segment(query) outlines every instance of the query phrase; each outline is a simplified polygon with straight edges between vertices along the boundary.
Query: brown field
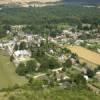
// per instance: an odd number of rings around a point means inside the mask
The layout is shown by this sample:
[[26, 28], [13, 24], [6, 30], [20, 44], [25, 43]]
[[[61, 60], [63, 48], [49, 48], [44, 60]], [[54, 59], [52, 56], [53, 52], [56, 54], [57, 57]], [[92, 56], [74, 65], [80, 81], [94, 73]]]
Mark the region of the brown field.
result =
[[84, 59], [90, 62], [95, 64], [100, 65], [100, 54], [94, 52], [80, 46], [65, 46], [68, 48], [74, 53], [76, 53], [79, 57]]

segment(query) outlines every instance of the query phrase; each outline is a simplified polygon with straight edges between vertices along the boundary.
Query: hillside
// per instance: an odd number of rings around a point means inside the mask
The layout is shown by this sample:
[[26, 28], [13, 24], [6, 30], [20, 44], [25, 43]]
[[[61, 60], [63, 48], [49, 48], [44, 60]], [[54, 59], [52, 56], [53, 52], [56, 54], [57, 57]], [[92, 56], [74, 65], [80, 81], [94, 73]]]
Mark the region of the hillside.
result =
[[22, 92], [19, 90], [14, 91], [10, 92], [5, 92], [1, 93], [0, 91], [0, 100], [74, 100], [72, 99], [77, 100], [99, 100], [100, 96], [98, 94], [98, 96], [93, 93], [90, 91], [83, 89], [82, 90], [80, 89], [76, 90], [72, 89], [74, 90], [65, 89], [65, 90], [58, 88], [51, 88], [47, 89], [41, 90], [36, 89], [38, 90], [33, 90], [25, 91], [27, 90], [22, 90]]

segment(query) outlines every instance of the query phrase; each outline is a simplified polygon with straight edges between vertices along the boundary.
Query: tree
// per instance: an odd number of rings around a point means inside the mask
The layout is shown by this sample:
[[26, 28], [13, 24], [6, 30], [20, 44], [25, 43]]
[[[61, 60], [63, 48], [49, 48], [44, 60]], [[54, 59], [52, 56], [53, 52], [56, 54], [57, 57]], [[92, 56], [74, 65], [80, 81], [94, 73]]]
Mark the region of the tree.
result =
[[47, 58], [47, 56], [46, 56], [42, 59], [40, 69], [43, 70], [52, 69], [60, 67], [60, 63], [57, 61], [58, 60], [53, 57]]
[[100, 66], [99, 64], [95, 70], [96, 71], [100, 71]]
[[20, 63], [16, 69], [16, 73], [17, 73], [22, 76], [26, 75], [27, 72], [26, 67], [24, 63]]
[[75, 33], [76, 30], [73, 28], [72, 27], [71, 32]]
[[21, 42], [19, 48], [21, 50], [23, 50], [27, 48], [26, 43], [27, 42]]
[[64, 48], [61, 50], [63, 51], [61, 52], [66, 54], [67, 53], [71, 53], [71, 50], [67, 49], [68, 48]]
[[32, 73], [32, 72], [36, 71], [37, 66], [37, 62], [34, 60], [30, 60], [28, 61], [27, 61], [26, 65], [26, 69], [28, 73]]
[[72, 65], [72, 61], [69, 59], [68, 58], [65, 62], [64, 64], [63, 62], [63, 66], [66, 68], [70, 68]]
[[9, 30], [10, 32], [11, 28], [10, 25], [6, 24], [5, 26], [4, 24], [4, 29], [7, 30]]
[[83, 67], [87, 67], [87, 65], [84, 61], [81, 65]]
[[0, 25], [0, 38], [7, 36], [6, 35], [6, 30], [3, 25]]
[[77, 59], [78, 57], [79, 56], [75, 53], [72, 53], [71, 56], [71, 58]]
[[51, 57], [48, 61], [48, 68], [51, 69], [57, 68], [61, 66], [60, 65], [56, 59], [52, 57], [52, 59]]
[[0, 25], [0, 34], [3, 34], [1, 33], [5, 34], [6, 32], [6, 30], [3, 25]]
[[15, 51], [19, 49], [19, 46], [16, 44], [15, 43], [14, 49]]
[[82, 87], [86, 86], [86, 80], [83, 76], [82, 74], [76, 74], [73, 79], [76, 84], [79, 88], [84, 88]]
[[14, 56], [12, 54], [10, 57], [10, 58], [11, 63], [14, 59]]
[[94, 72], [94, 71], [88, 68], [87, 69], [87, 76], [91, 78], [93, 77], [95, 73]]

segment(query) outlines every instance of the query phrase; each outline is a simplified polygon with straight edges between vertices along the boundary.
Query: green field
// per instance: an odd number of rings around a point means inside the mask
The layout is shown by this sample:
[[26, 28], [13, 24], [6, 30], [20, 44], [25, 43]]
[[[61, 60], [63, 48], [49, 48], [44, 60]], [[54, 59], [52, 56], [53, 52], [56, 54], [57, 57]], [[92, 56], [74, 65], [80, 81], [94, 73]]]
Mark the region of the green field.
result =
[[13, 63], [10, 62], [9, 57], [5, 51], [0, 50], [0, 89], [10, 87], [15, 85], [16, 84], [22, 85], [23, 84], [26, 82], [26, 79], [17, 75], [15, 72], [15, 65], [14, 67]]

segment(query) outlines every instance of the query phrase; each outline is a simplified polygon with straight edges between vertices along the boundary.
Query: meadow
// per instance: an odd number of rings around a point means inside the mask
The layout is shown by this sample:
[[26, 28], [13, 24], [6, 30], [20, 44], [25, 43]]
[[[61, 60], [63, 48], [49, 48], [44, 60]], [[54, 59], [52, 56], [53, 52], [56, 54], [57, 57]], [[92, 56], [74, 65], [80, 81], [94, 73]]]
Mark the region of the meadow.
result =
[[16, 68], [12, 62], [10, 62], [10, 58], [6, 52], [7, 51], [4, 51], [0, 50], [0, 89], [4, 88], [8, 88], [13, 86], [17, 84], [22, 85], [27, 82], [25, 78], [23, 77], [18, 76], [15, 71]]
[[72, 99], [77, 100], [99, 100], [100, 96], [98, 94], [98, 96], [94, 93], [91, 92], [91, 91], [83, 89], [78, 89], [74, 90], [76, 89], [68, 90], [66, 88], [66, 90], [58, 88], [54, 87], [56, 88], [52, 88], [40, 90], [35, 90], [25, 91], [19, 92], [18, 90], [13, 92], [9, 92], [9, 94], [6, 93], [6, 96], [5, 93], [2, 93], [0, 98], [3, 100], [74, 100]]

